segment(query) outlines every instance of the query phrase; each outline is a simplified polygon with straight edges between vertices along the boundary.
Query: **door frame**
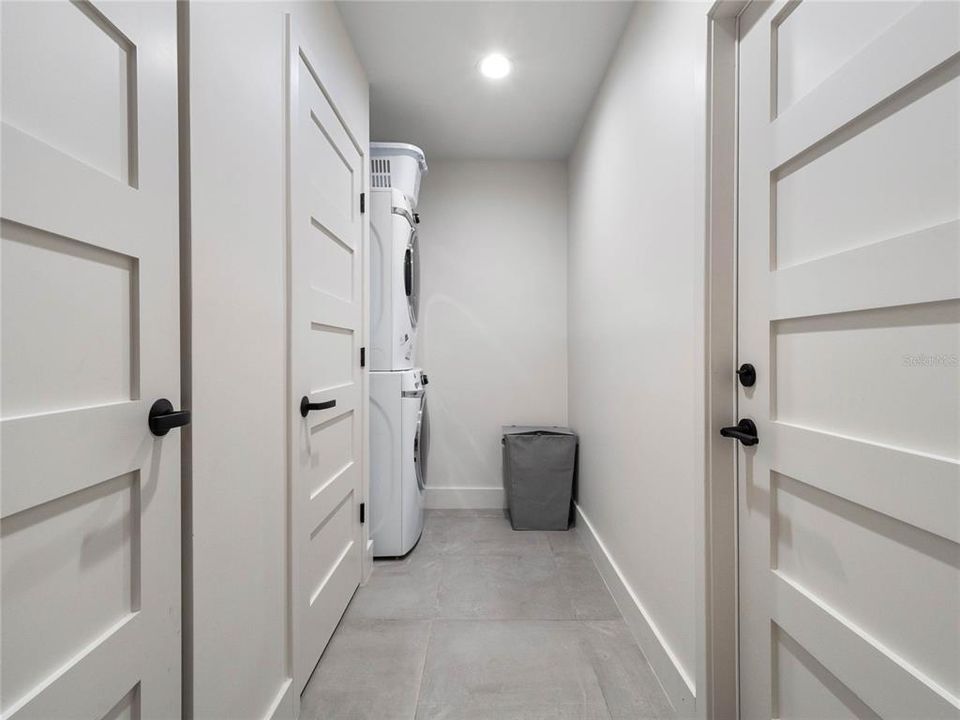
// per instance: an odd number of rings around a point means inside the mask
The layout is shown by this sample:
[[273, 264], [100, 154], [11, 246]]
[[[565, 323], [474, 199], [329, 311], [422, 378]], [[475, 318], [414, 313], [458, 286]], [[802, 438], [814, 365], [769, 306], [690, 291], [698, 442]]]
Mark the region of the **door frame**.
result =
[[738, 606], [739, 602], [737, 502], [737, 456], [735, 443], [720, 438], [719, 429], [736, 418], [737, 406], [736, 362], [737, 358], [737, 202], [739, 17], [751, 0], [715, 0], [707, 14], [704, 136], [705, 149], [697, 170], [704, 173], [704, 401], [704, 462], [703, 489], [698, 510], [697, 575], [698, 625], [697, 718], [739, 718]]

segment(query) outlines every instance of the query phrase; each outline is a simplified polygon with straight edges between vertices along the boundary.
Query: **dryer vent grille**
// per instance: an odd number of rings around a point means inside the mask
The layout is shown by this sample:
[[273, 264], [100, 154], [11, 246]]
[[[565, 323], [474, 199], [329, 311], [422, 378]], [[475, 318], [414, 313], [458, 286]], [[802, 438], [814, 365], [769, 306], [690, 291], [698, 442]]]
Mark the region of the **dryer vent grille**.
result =
[[388, 188], [392, 187], [391, 178], [391, 160], [388, 158], [372, 158], [371, 177], [371, 187], [376, 188]]
[[419, 191], [421, 176], [426, 173], [427, 169], [422, 152], [413, 146], [394, 144], [371, 143], [371, 189], [394, 189], [403, 193], [412, 207], [416, 208]]

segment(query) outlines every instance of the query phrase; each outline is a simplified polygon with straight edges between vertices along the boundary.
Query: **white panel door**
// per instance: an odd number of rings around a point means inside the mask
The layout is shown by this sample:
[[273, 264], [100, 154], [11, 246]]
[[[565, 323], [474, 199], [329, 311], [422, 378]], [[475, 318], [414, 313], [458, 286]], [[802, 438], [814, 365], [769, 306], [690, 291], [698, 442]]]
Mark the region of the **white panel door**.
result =
[[756, 385], [739, 388], [739, 417], [755, 422], [760, 444], [739, 449], [740, 657], [741, 716], [745, 718], [960, 718], [960, 214], [960, 2], [815, 2], [751, 4], [741, 18], [738, 361], [756, 366]]
[[289, 86], [290, 180], [290, 387], [293, 561], [294, 675], [298, 692], [302, 690], [361, 579], [362, 548], [360, 518], [363, 414], [360, 345], [362, 338], [362, 230], [360, 204], [363, 179], [363, 153], [323, 86], [322, 68], [316, 68], [290, 26]]
[[0, 700], [3, 718], [175, 718], [180, 712], [180, 432], [157, 437], [148, 430], [149, 408], [161, 397], [179, 403], [179, 339], [176, 13], [174, 3], [2, 2], [2, 344], [2, 490], [0, 496], [2, 559], [2, 678]]

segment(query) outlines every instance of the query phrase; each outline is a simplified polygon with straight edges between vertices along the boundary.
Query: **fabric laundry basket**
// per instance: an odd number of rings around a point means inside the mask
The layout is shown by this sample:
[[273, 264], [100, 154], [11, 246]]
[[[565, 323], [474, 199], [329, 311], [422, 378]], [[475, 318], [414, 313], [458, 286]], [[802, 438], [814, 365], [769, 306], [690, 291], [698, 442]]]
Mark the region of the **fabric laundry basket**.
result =
[[573, 480], [578, 439], [576, 434], [569, 428], [553, 426], [503, 426], [502, 431], [503, 473], [508, 509], [512, 527], [516, 530], [568, 530], [569, 524]]

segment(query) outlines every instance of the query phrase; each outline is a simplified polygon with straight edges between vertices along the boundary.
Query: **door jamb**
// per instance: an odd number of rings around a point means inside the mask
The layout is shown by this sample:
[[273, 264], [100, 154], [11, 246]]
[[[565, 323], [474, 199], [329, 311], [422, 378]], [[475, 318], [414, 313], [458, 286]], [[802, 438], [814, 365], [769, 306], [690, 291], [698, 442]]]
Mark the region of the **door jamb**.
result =
[[707, 14], [706, 105], [704, 295], [704, 473], [700, 529], [698, 594], [702, 609], [698, 639], [701, 651], [697, 669], [697, 715], [701, 718], [739, 718], [738, 692], [739, 676], [738, 639], [737, 484], [735, 444], [720, 438], [719, 429], [735, 420], [737, 393], [735, 378], [736, 357], [737, 179], [738, 41], [739, 17], [750, 0], [716, 0]]

